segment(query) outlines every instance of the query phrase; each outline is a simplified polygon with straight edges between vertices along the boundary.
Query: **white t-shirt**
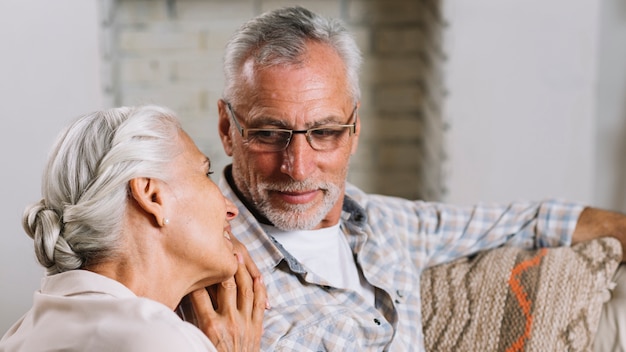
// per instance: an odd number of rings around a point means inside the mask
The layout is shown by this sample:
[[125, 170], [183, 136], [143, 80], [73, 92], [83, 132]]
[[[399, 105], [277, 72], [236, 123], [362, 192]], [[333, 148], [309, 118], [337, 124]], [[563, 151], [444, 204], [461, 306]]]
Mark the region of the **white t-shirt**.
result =
[[33, 306], [19, 321], [10, 328], [0, 341], [0, 351], [42, 351], [46, 350], [73, 351], [217, 351], [212, 343], [201, 331], [191, 324], [183, 321], [168, 307], [158, 302], [145, 298], [138, 297], [121, 283], [98, 274], [82, 270], [73, 270], [43, 278], [40, 291], [35, 292]]
[[285, 231], [269, 225], [262, 225], [266, 232], [272, 236], [292, 255], [309, 270], [325, 280], [332, 286], [339, 288], [352, 290], [358, 293], [373, 305], [374, 301], [374, 289], [362, 276], [357, 268], [353, 254], [345, 236], [341, 230], [339, 223], [335, 226], [316, 230], [307, 230]]

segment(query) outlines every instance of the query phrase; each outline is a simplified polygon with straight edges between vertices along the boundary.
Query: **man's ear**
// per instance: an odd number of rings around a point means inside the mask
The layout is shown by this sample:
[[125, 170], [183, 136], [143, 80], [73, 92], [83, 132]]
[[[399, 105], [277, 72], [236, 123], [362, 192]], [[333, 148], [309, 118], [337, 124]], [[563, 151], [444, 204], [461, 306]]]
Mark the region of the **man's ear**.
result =
[[230, 132], [230, 123], [231, 121], [228, 109], [227, 104], [223, 99], [218, 99], [218, 112], [219, 116], [218, 125], [218, 129], [221, 141], [222, 141], [224, 150], [228, 156], [232, 156], [232, 140]]
[[129, 187], [131, 195], [135, 200], [140, 208], [144, 210], [148, 214], [152, 215], [156, 224], [159, 226], [163, 226], [166, 217], [163, 202], [163, 195], [160, 181], [152, 178], [139, 177], [129, 180]]

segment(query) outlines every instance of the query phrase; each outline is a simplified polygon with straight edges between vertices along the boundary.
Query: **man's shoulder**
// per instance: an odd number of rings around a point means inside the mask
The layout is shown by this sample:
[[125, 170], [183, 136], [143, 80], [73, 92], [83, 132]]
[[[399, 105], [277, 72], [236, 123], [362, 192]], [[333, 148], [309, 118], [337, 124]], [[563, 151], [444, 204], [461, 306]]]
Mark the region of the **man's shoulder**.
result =
[[395, 207], [400, 206], [408, 206], [416, 202], [409, 199], [386, 195], [373, 193], [368, 193], [355, 185], [348, 182], [346, 183], [345, 192], [346, 196], [354, 202], [366, 209], [370, 207], [386, 207], [391, 206]]
[[363, 215], [355, 217], [355, 219], [360, 219], [360, 221], [367, 221], [372, 215], [377, 219], [389, 210], [407, 207], [410, 201], [405, 199], [378, 194], [368, 193], [353, 184], [346, 183], [345, 194], [343, 209], [344, 211], [354, 215]]

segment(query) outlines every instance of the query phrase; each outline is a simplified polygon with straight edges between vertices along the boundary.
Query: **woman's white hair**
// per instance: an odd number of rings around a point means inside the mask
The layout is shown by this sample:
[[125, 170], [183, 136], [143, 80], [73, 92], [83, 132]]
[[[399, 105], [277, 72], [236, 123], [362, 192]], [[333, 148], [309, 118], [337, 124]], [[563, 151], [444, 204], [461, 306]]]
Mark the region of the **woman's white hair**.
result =
[[55, 143], [43, 175], [42, 186], [42, 200], [26, 208], [23, 217], [23, 226], [27, 234], [33, 239], [37, 260], [47, 268], [48, 275], [85, 267], [116, 255], [120, 238], [122, 222], [128, 202], [128, 185], [131, 178], [146, 177], [167, 180], [168, 174], [166, 165], [171, 161], [177, 152], [180, 124], [174, 113], [165, 108], [157, 106], [136, 107], [122, 107], [93, 113], [80, 117], [62, 131]]

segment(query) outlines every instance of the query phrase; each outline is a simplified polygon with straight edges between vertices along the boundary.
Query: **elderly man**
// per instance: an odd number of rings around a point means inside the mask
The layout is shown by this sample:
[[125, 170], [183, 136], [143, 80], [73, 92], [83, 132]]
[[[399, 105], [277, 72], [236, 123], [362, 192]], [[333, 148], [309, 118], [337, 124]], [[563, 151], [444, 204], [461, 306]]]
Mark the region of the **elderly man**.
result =
[[219, 131], [226, 153], [232, 157], [232, 164], [225, 169], [220, 185], [222, 190], [238, 207], [240, 216], [232, 221], [232, 231], [246, 246], [263, 275], [273, 309], [267, 312], [264, 325], [263, 350], [403, 351], [422, 350], [423, 342], [420, 307], [420, 274], [427, 267], [505, 244], [527, 247], [567, 245], [589, 239], [591, 234], [617, 235], [625, 243], [626, 218], [619, 214], [562, 202], [518, 203], [494, 206], [461, 207], [367, 194], [346, 181], [350, 158], [356, 151], [362, 126], [359, 117], [360, 93], [358, 75], [361, 57], [354, 40], [339, 22], [321, 17], [301, 7], [292, 7], [269, 12], [247, 22], [236, 32], [226, 48], [224, 67], [226, 82], [223, 98], [219, 102]]

